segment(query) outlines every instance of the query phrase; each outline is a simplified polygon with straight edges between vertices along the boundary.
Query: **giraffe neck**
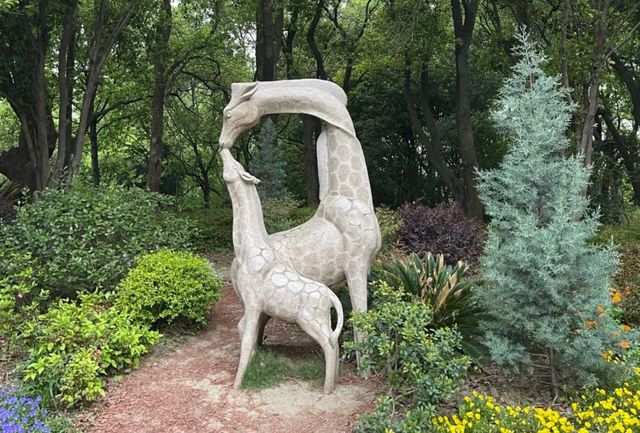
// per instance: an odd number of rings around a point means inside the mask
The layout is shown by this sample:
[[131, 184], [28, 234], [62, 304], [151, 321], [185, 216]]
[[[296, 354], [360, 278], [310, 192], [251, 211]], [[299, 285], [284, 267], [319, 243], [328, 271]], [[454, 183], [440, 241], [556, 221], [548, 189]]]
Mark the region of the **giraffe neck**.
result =
[[[261, 116], [272, 114], [289, 113], [302, 113], [312, 115], [326, 121], [326, 158], [322, 158], [327, 164], [328, 177], [325, 197], [332, 194], [355, 199], [373, 209], [368, 173], [361, 145], [356, 136], [351, 118], [344, 104], [332, 94], [321, 89], [310, 87], [294, 86], [285, 90], [281, 86], [275, 86], [268, 82], [261, 82], [251, 100], [257, 107]], [[326, 168], [319, 166], [319, 171]]]
[[242, 251], [248, 251], [250, 247], [264, 248], [269, 248], [270, 246], [264, 222], [260, 200], [255, 185], [247, 183], [239, 179], [232, 183], [227, 184], [228, 189], [231, 199], [233, 211], [233, 240], [235, 253], [237, 257], [242, 257]]

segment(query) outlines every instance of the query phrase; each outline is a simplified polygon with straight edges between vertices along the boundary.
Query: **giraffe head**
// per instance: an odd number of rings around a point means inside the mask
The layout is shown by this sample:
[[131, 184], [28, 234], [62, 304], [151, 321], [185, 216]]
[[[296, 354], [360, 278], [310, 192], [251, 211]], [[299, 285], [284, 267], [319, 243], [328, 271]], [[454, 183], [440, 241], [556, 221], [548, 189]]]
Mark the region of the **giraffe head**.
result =
[[260, 119], [260, 114], [256, 105], [251, 99], [258, 88], [258, 82], [252, 83], [236, 83], [232, 84], [232, 95], [231, 100], [223, 110], [223, 125], [221, 134], [219, 140], [221, 149], [228, 149], [232, 147], [236, 139], [242, 132], [258, 123]]
[[229, 149], [221, 148], [220, 153], [223, 163], [223, 178], [225, 182], [230, 184], [242, 181], [256, 185], [261, 181], [246, 171], [243, 167], [232, 155]]

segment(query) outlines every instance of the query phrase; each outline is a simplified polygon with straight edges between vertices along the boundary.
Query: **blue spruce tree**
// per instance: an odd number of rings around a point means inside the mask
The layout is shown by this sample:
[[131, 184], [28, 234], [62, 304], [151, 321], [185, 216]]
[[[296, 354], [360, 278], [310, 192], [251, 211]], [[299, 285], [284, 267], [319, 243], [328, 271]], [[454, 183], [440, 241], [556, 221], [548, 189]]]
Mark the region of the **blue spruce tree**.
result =
[[611, 304], [609, 296], [610, 278], [617, 265], [617, 254], [613, 248], [601, 248], [589, 242], [598, 227], [597, 215], [588, 213], [588, 201], [582, 194], [588, 184], [590, 170], [584, 167], [580, 156], [566, 156], [570, 142], [565, 134], [569, 125], [572, 107], [566, 103], [565, 91], [555, 78], [546, 75], [540, 67], [544, 60], [524, 34], [516, 53], [521, 58], [500, 92], [493, 118], [511, 140], [510, 151], [498, 169], [478, 173], [481, 199], [490, 218], [488, 241], [481, 261], [485, 283], [478, 293], [479, 299], [494, 319], [485, 323], [488, 345], [495, 363], [510, 370], [532, 372], [541, 365], [556, 393], [562, 384], [572, 385], [593, 384], [619, 375], [624, 367], [606, 360], [624, 353], [630, 338], [609, 315]]

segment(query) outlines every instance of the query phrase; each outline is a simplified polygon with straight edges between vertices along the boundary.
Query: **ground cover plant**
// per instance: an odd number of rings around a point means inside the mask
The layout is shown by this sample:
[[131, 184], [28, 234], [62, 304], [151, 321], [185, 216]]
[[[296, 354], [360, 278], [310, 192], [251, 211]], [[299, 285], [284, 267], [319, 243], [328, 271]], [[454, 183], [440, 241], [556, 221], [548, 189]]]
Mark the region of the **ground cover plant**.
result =
[[315, 354], [304, 359], [293, 360], [289, 357], [277, 352], [273, 349], [264, 346], [259, 348], [248, 367], [243, 380], [242, 387], [245, 389], [252, 389], [257, 390], [274, 387], [287, 380], [296, 379], [311, 382], [315, 388], [321, 388], [324, 380], [324, 361], [321, 355]]
[[571, 399], [569, 411], [561, 411], [551, 408], [543, 408], [525, 405], [508, 405], [498, 403], [492, 396], [476, 393], [465, 397], [456, 414], [432, 418], [432, 425], [434, 433], [479, 433], [489, 432], [512, 433], [548, 433], [555, 432], [600, 433], [610, 432], [633, 433], [640, 431], [640, 381], [638, 375], [632, 380], [611, 389], [595, 388], [584, 390]]
[[51, 429], [46, 424], [46, 419], [47, 411], [41, 405], [41, 398], [34, 398], [19, 395], [16, 389], [0, 389], [0, 428], [2, 428], [2, 432], [21, 433], [51, 433]]
[[557, 394], [563, 385], [576, 386], [587, 384], [593, 385], [629, 374], [629, 366], [607, 362], [602, 355], [610, 352], [620, 356], [632, 343], [632, 335], [622, 336], [622, 326], [611, 318], [610, 283], [617, 264], [616, 250], [593, 245], [590, 241], [598, 227], [597, 215], [588, 212], [588, 199], [583, 195], [588, 183], [589, 173], [580, 156], [565, 156], [570, 141], [565, 134], [571, 118], [571, 108], [566, 102], [566, 92], [554, 77], [547, 76], [542, 69], [543, 59], [525, 35], [517, 52], [520, 59], [500, 93], [494, 118], [511, 140], [511, 147], [499, 169], [479, 172], [479, 191], [487, 213], [491, 218], [488, 230], [489, 236], [481, 262], [484, 283], [478, 293], [479, 301], [494, 319], [485, 323], [487, 343], [494, 361], [506, 369], [531, 373], [540, 364], [547, 364], [547, 381]]
[[114, 307], [114, 293], [90, 293], [84, 292], [74, 301], [63, 299], [51, 306], [47, 312], [28, 323], [22, 336], [28, 348], [28, 357], [22, 365], [22, 376], [26, 386], [33, 393], [43, 396], [48, 404], [61, 403], [69, 407], [91, 402], [105, 395], [105, 378], [116, 372], [137, 368], [141, 358], [160, 339], [160, 334], [133, 320], [126, 310]]

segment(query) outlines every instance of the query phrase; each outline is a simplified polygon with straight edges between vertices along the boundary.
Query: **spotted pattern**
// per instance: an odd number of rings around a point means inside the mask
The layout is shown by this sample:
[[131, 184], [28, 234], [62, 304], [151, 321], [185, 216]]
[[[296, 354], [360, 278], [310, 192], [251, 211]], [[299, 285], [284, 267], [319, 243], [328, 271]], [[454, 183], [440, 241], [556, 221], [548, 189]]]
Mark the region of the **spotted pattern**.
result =
[[[339, 348], [337, 342], [343, 323], [343, 312], [339, 299], [326, 285], [302, 276], [292, 267], [278, 257], [266, 233], [261, 212], [254, 211], [261, 206], [255, 185], [239, 163], [233, 158], [228, 150], [221, 151], [224, 170], [223, 177], [227, 185], [232, 202], [234, 216], [233, 223], [234, 248], [236, 257], [232, 265], [231, 274], [233, 286], [243, 303], [244, 315], [238, 326], [241, 337], [241, 355], [235, 384], [239, 387], [254, 350], [261, 327], [269, 316], [296, 323], [322, 347], [325, 355], [325, 393], [333, 392], [337, 378]], [[338, 314], [338, 323], [334, 331], [331, 327], [330, 308], [335, 308]]]

